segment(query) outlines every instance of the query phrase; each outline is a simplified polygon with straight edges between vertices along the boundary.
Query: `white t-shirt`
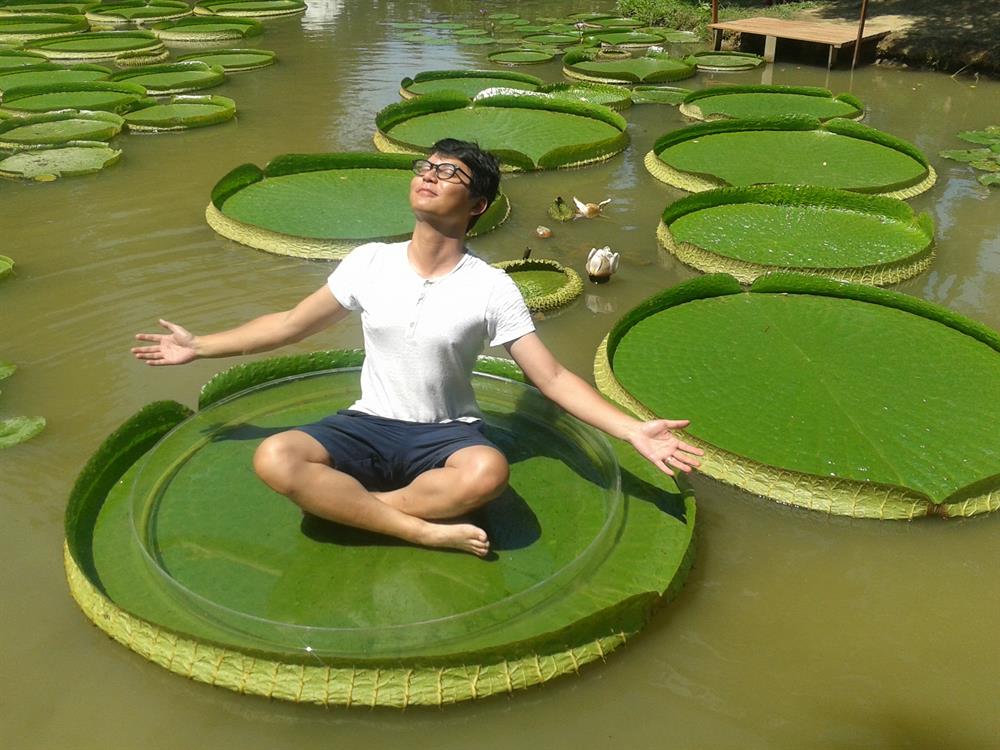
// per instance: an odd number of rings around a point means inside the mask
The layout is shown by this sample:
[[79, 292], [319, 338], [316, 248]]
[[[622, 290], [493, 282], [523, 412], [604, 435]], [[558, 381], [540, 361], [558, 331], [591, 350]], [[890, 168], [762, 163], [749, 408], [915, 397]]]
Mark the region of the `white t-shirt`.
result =
[[471, 386], [472, 369], [487, 340], [492, 347], [509, 343], [535, 330], [530, 314], [516, 285], [505, 272], [467, 252], [446, 276], [426, 280], [413, 269], [407, 257], [408, 241], [392, 244], [368, 243], [353, 250], [328, 277], [328, 288], [343, 307], [361, 313], [366, 356], [361, 375], [362, 396], [350, 409], [388, 418], [428, 423], [456, 420], [471, 421], [482, 417]]

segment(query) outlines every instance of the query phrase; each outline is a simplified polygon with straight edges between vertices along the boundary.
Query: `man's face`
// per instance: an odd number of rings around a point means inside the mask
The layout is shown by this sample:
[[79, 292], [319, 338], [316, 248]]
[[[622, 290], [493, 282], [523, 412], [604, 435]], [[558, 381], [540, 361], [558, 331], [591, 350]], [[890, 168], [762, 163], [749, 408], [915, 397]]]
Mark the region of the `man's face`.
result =
[[[416, 163], [415, 171], [421, 168], [420, 173], [415, 174], [411, 182], [409, 199], [411, 207], [417, 215], [445, 217], [466, 222], [473, 216], [485, 210], [485, 199], [472, 197], [469, 188], [471, 171], [460, 159], [435, 153]], [[442, 174], [451, 171], [452, 166], [455, 170], [453, 174], [446, 176]], [[451, 165], [451, 167], [443, 167], [439, 165]]]

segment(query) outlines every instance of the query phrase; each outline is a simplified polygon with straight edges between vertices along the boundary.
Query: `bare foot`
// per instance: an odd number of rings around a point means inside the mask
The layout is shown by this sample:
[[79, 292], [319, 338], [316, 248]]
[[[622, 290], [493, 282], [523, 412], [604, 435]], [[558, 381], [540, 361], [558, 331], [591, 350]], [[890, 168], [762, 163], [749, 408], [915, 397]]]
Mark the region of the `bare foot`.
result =
[[489, 542], [486, 532], [482, 529], [471, 524], [458, 523], [448, 524], [431, 523], [427, 522], [417, 542], [428, 547], [450, 548], [471, 553], [480, 557], [486, 556], [489, 551]]

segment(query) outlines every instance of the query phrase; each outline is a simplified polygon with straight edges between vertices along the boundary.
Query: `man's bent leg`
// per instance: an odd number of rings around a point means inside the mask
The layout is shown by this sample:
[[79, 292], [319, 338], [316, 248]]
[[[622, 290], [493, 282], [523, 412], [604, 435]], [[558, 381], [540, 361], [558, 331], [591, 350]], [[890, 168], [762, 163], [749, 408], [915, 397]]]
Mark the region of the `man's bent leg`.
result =
[[289, 498], [304, 510], [322, 518], [355, 527], [392, 536], [425, 546], [454, 548], [482, 556], [488, 552], [489, 545], [485, 531], [469, 524], [436, 524], [411, 515], [380, 501], [354, 478], [332, 467], [329, 454], [317, 440], [306, 433], [294, 430], [270, 436], [261, 443], [254, 455], [254, 469], [258, 476], [273, 489]]
[[426, 519], [444, 519], [462, 515], [478, 508], [499, 496], [506, 487], [509, 477], [509, 465], [504, 455], [498, 450], [489, 446], [477, 445], [462, 448], [449, 456], [443, 467], [426, 471], [414, 479], [409, 485], [397, 490], [373, 493], [374, 497], [404, 513]]

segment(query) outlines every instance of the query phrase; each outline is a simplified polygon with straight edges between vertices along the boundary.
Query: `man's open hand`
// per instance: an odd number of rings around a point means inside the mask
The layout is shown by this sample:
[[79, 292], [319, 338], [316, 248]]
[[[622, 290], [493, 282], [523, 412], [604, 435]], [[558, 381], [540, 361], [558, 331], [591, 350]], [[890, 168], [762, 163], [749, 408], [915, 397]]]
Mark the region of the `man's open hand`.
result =
[[684, 428], [689, 424], [689, 420], [677, 420], [658, 419], [645, 422], [636, 427], [626, 438], [637, 452], [669, 476], [675, 476], [675, 469], [687, 473], [701, 464], [696, 457], [705, 454], [702, 450], [679, 439], [671, 430]]
[[182, 327], [160, 318], [159, 323], [171, 333], [167, 334], [150, 334], [144, 333], [136, 334], [135, 340], [153, 342], [152, 346], [134, 347], [130, 350], [136, 358], [144, 361], [149, 365], [155, 366], [184, 364], [193, 360], [197, 357], [197, 353], [194, 335]]

